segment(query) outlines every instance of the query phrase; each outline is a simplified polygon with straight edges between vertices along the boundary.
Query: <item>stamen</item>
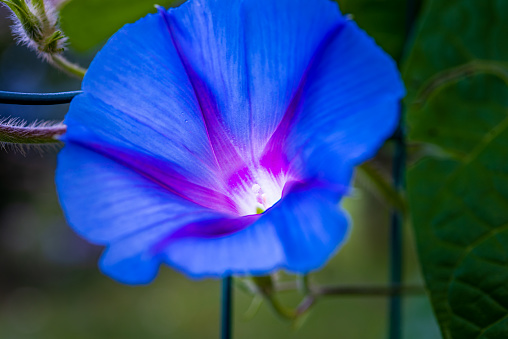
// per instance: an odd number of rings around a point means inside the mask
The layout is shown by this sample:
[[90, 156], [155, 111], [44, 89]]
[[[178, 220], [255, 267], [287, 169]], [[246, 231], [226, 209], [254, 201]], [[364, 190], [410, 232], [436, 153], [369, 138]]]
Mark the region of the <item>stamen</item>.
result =
[[251, 175], [247, 180], [235, 182], [229, 187], [229, 191], [233, 200], [237, 206], [237, 210], [241, 216], [247, 215], [262, 214], [274, 205], [278, 201], [281, 199], [283, 188], [287, 180], [286, 175], [280, 175], [274, 176], [271, 172], [260, 170], [252, 171]]
[[256, 200], [259, 204], [263, 206], [265, 210], [268, 208], [267, 204], [266, 193], [265, 195], [260, 185], [258, 184], [254, 184], [251, 189], [252, 189], [252, 191], [255, 195], [256, 196]]

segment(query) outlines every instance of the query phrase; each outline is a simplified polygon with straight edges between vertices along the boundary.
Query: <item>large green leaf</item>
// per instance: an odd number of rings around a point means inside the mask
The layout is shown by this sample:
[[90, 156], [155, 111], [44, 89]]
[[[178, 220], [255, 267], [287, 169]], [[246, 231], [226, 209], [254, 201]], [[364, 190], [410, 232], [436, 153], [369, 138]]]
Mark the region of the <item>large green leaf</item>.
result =
[[395, 58], [399, 59], [403, 49], [405, 33], [406, 0], [336, 0], [339, 4], [341, 11], [345, 14], [351, 14], [360, 27], [367, 31], [383, 49]]
[[508, 0], [429, 0], [426, 5], [417, 29], [415, 43], [404, 69], [404, 76], [408, 89], [407, 105], [410, 140], [435, 144], [441, 151], [418, 162], [408, 173], [408, 191], [420, 260], [435, 312], [445, 338], [508, 338]]
[[61, 25], [64, 32], [69, 38], [70, 43], [73, 48], [79, 51], [86, 51], [95, 47], [106, 40], [114, 33], [125, 24], [135, 21], [149, 13], [156, 11], [154, 5], [158, 4], [166, 8], [183, 2], [183, 0], [159, 0], [155, 1], [137, 0], [73, 0], [66, 3], [61, 10]]

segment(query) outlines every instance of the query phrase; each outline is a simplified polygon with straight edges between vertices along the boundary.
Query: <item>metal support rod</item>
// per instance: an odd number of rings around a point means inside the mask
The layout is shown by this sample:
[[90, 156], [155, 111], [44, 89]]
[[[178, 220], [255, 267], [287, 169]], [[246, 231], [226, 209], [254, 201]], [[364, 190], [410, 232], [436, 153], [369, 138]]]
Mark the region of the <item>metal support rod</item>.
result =
[[16, 92], [0, 91], [0, 104], [7, 104], [30, 105], [48, 105], [63, 104], [68, 103], [77, 95], [82, 93], [82, 91], [74, 91], [54, 93], [22, 93]]
[[[402, 283], [402, 268], [403, 236], [402, 227], [403, 222], [401, 212], [394, 210], [391, 216], [390, 239], [390, 285], [399, 287]], [[395, 189], [402, 190], [404, 183], [404, 177], [406, 157], [405, 141], [402, 122], [398, 129], [398, 137], [395, 142], [395, 153], [393, 163], [393, 184]], [[402, 332], [402, 298], [400, 294], [392, 294], [389, 300], [389, 339], [400, 339]]]
[[222, 283], [221, 308], [221, 339], [232, 339], [232, 300], [233, 296], [232, 285], [232, 276], [227, 277], [223, 278]]
[[[403, 274], [402, 273], [403, 262], [402, 258], [403, 252], [403, 217], [399, 211], [394, 210], [391, 215], [390, 238], [390, 285], [395, 286], [401, 286]], [[406, 163], [405, 115], [403, 103], [401, 101], [400, 106], [401, 115], [398, 128], [392, 139], [395, 144], [395, 154], [394, 154], [392, 175], [393, 179], [393, 187], [398, 191], [404, 190]], [[392, 294], [389, 300], [389, 312], [388, 339], [400, 339], [402, 336], [402, 296], [399, 294]], [[416, 0], [406, 0], [406, 7], [405, 40], [404, 52], [407, 53], [410, 41], [410, 37], [416, 17], [420, 1]], [[398, 62], [399, 68], [405, 55], [401, 55]]]

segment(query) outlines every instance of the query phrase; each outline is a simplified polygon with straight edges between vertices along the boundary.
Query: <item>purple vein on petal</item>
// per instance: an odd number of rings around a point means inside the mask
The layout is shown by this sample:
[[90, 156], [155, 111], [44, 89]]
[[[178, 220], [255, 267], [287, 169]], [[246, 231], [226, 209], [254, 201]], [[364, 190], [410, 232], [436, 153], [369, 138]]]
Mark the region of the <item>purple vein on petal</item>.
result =
[[246, 228], [258, 220], [262, 215], [248, 215], [243, 217], [233, 218], [226, 218], [228, 217], [213, 219], [207, 219], [186, 225], [171, 233], [153, 246], [151, 250], [153, 255], [157, 254], [164, 250], [171, 242], [186, 238], [201, 238], [210, 239], [223, 237], [240, 231]]
[[206, 128], [209, 141], [216, 160], [226, 178], [238, 168], [243, 167], [244, 162], [233, 145], [227, 138], [227, 134], [222, 124], [219, 119], [220, 113], [216, 101], [207, 85], [196, 73], [193, 68], [183, 54], [179, 43], [175, 37], [171, 20], [171, 15], [165, 10], [159, 7], [159, 14], [161, 15], [168, 30], [170, 37], [191, 85], [194, 90], [201, 112], [202, 117]]
[[301, 106], [303, 93], [310, 73], [316, 62], [323, 54], [332, 41], [338, 36], [344, 27], [345, 22], [341, 21], [331, 29], [320, 43], [311, 58], [304, 72], [296, 90], [280, 122], [265, 146], [261, 158], [261, 165], [268, 167], [271, 163], [271, 167], [278, 170], [287, 170], [289, 160], [279, 158], [284, 154], [283, 149], [287, 135], [289, 134], [289, 130], [294, 124]]
[[157, 184], [168, 191], [184, 199], [209, 209], [228, 214], [233, 214], [237, 215], [238, 212], [235, 203], [227, 196], [220, 192], [191, 182], [183, 175], [177, 171], [178, 165], [173, 163], [168, 164], [166, 160], [159, 160], [153, 157], [129, 150], [97, 141], [94, 141], [91, 135], [86, 142], [70, 139], [69, 141], [84, 148], [89, 149], [121, 164]]

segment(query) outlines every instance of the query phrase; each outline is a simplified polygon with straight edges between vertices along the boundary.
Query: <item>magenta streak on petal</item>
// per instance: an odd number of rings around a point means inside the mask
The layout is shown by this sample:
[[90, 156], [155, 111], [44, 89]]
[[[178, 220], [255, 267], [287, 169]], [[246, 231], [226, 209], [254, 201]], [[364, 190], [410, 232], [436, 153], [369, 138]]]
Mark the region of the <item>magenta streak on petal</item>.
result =
[[175, 37], [172, 26], [170, 13], [159, 7], [159, 13], [162, 17], [168, 30], [171, 39], [195, 93], [199, 105], [210, 143], [219, 167], [226, 178], [238, 169], [244, 167], [245, 163], [236, 150], [227, 136], [227, 134], [219, 118], [220, 114], [218, 106], [210, 90], [205, 82], [199, 77], [181, 51], [180, 45]]
[[288, 159], [284, 156], [283, 148], [285, 145], [285, 140], [289, 133], [289, 129], [295, 124], [302, 101], [302, 95], [310, 72], [318, 59], [319, 59], [326, 49], [342, 30], [345, 24], [342, 20], [325, 36], [314, 53], [307, 67], [304, 72], [299, 84], [282, 119], [274, 132], [268, 141], [262, 153], [260, 164], [264, 167], [276, 172], [286, 171], [289, 163]]
[[259, 219], [262, 215], [249, 215], [236, 218], [227, 218], [227, 217], [215, 219], [208, 219], [189, 224], [180, 228], [163, 239], [153, 246], [151, 250], [154, 255], [159, 253], [164, 250], [164, 248], [174, 241], [185, 238], [206, 238], [210, 239], [222, 237], [241, 231], [251, 225]]
[[245, 166], [236, 172], [231, 175], [227, 180], [227, 186], [229, 191], [230, 191], [242, 186], [245, 183], [250, 183], [254, 180], [253, 179], [251, 172], [248, 167]]
[[117, 146], [111, 146], [105, 143], [94, 140], [94, 136], [89, 136], [86, 142], [69, 139], [68, 141], [93, 151], [119, 163], [127, 167], [146, 178], [156, 183], [164, 189], [182, 198], [215, 211], [231, 215], [238, 215], [238, 211], [234, 202], [227, 196], [215, 190], [193, 183], [189, 182], [187, 178], [176, 170], [179, 167], [173, 163], [167, 163], [167, 160], [162, 160], [134, 151], [123, 149]]

